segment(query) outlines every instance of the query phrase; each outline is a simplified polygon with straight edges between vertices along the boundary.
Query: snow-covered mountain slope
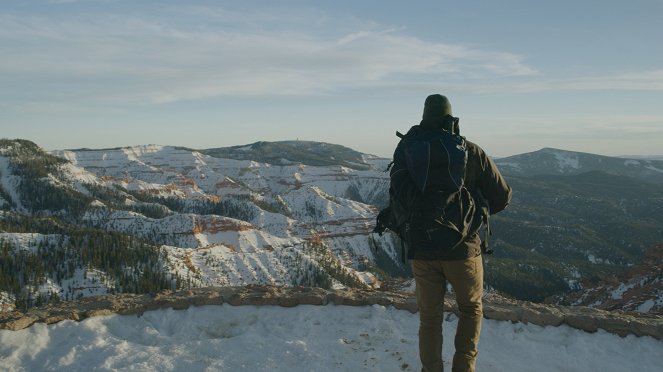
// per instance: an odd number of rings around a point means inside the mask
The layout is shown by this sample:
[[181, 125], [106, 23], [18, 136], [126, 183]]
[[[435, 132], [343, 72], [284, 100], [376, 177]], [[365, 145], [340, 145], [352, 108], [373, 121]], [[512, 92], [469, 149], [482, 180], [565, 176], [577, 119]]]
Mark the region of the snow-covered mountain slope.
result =
[[[223, 159], [180, 148], [157, 146], [139, 146], [123, 149], [63, 151], [54, 153], [74, 164], [96, 174], [107, 186], [114, 185], [132, 192], [147, 194], [154, 198], [179, 198], [184, 204], [199, 201], [242, 201], [237, 205], [242, 222], [229, 222], [229, 218], [179, 213], [160, 219], [150, 219], [131, 212], [101, 210], [89, 212], [85, 218], [95, 225], [144, 237], [155, 237], [160, 243], [189, 248], [200, 248], [215, 245], [223, 245], [244, 252], [262, 250], [265, 245], [274, 248], [294, 245], [312, 237], [333, 238], [338, 246], [339, 240], [348, 239], [348, 243], [333, 253], [351, 258], [355, 262], [343, 262], [349, 267], [357, 267], [359, 256], [371, 255], [368, 245], [368, 236], [377, 210], [371, 203], [384, 200], [389, 176], [381, 169], [374, 169], [379, 165], [387, 165], [385, 161], [373, 158], [374, 165], [366, 170], [357, 170], [341, 166], [275, 165], [248, 160]], [[224, 223], [227, 225], [220, 234], [218, 225]], [[364, 237], [359, 241], [353, 237], [358, 235]]]
[[502, 172], [508, 175], [523, 175], [527, 176], [540, 175], [569, 175], [595, 171], [627, 176], [658, 183], [663, 183], [663, 161], [646, 159], [629, 159], [597, 155], [593, 154], [549, 148], [545, 148], [534, 152], [496, 159], [495, 161]]
[[569, 294], [552, 297], [549, 301], [559, 303], [588, 306], [608, 310], [621, 310], [648, 313], [663, 314], [663, 244], [647, 251], [644, 262], [632, 267], [626, 272], [616, 276], [609, 276], [598, 280], [588, 280], [583, 283], [581, 290]]
[[[28, 141], [5, 141], [2, 147], [6, 156], [0, 157], [0, 201], [8, 211], [22, 215], [57, 215], [76, 226], [132, 236], [161, 247], [162, 267], [179, 285], [233, 285], [256, 284], [338, 286], [346, 285], [371, 287], [379, 285], [374, 275], [367, 271], [366, 263], [377, 261], [369, 245], [369, 234], [378, 209], [364, 201], [384, 200], [388, 175], [376, 166], [386, 167], [387, 161], [370, 156], [362, 157], [361, 170], [342, 166], [310, 166], [296, 163], [280, 166], [248, 160], [221, 159], [186, 149], [153, 145], [103, 150], [57, 151], [49, 155]], [[67, 278], [45, 278], [58, 283], [48, 287], [40, 286], [34, 294], [22, 294], [28, 298], [49, 297], [54, 292], [62, 298], [78, 296], [79, 292], [68, 290], [66, 283], [87, 280], [79, 274], [90, 273], [97, 269], [81, 267], [67, 271]], [[375, 240], [386, 248], [387, 258], [398, 266], [396, 247], [392, 238], [386, 236]], [[25, 247], [7, 238], [8, 247], [15, 252]], [[99, 291], [112, 291], [117, 287], [99, 285]], [[16, 298], [17, 293], [4, 292], [3, 298]], [[50, 195], [44, 203], [39, 195]]]
[[[388, 182], [387, 174], [381, 170], [358, 171], [343, 167], [326, 167], [306, 166], [301, 164], [280, 166], [246, 160], [219, 159], [196, 152], [171, 147], [143, 146], [113, 150], [66, 151], [56, 153], [78, 166], [95, 173], [108, 185], [113, 184], [131, 191], [145, 192], [155, 197], [179, 197], [185, 199], [217, 200], [230, 197], [245, 196], [254, 198], [253, 202], [263, 208], [250, 220], [260, 228], [269, 225], [278, 215], [265, 213], [267, 209], [272, 209], [303, 223], [314, 224], [324, 224], [330, 222], [366, 220], [374, 218], [375, 208], [370, 205], [376, 200], [385, 200], [384, 190]], [[282, 220], [276, 225], [284, 225]]]
[[[278, 194], [306, 187], [316, 187], [329, 194], [338, 197], [345, 197], [350, 193], [360, 197], [362, 201], [370, 204], [375, 199], [373, 186], [384, 185], [388, 178], [384, 170], [388, 162], [383, 159], [374, 159], [372, 164], [367, 164], [368, 170], [359, 171], [342, 166], [309, 166], [302, 164], [276, 165], [248, 160], [236, 160], [212, 157], [199, 152], [180, 148], [150, 145], [119, 149], [99, 150], [56, 151], [54, 154], [68, 160], [73, 164], [94, 173], [105, 180], [119, 183], [128, 190], [149, 190], [163, 196], [176, 190], [182, 192], [187, 196], [196, 196], [202, 193], [222, 197], [229, 194], [238, 194], [252, 192], [267, 192]], [[374, 179], [376, 184], [366, 184], [367, 179]], [[376, 169], [380, 165], [384, 165], [383, 169]]]
[[0, 157], [0, 207], [8, 208], [12, 207], [18, 211], [24, 211], [25, 209], [20, 202], [18, 187], [20, 183], [20, 178], [12, 173], [9, 167], [9, 159], [1, 154]]
[[[111, 285], [104, 290], [126, 290], [130, 280], [150, 292], [176, 285], [232, 285], [255, 284], [342, 286], [376, 286], [376, 276], [408, 276], [408, 266], [400, 260], [401, 246], [390, 233], [379, 237], [371, 233], [378, 210], [388, 201], [388, 160], [358, 153], [340, 146], [311, 143], [266, 143], [235, 148], [223, 159], [219, 149], [197, 151], [178, 147], [150, 145], [111, 149], [64, 150], [47, 153], [27, 140], [0, 140], [0, 208], [7, 212], [0, 217], [0, 232], [54, 234], [78, 237], [57, 247], [57, 251], [78, 251], [77, 264], [88, 273], [97, 270], [108, 277], [123, 276], [123, 286]], [[522, 299], [540, 301], [549, 296], [578, 288], [585, 280], [602, 273], [614, 274], [641, 261], [645, 250], [662, 241], [663, 205], [659, 187], [629, 176], [608, 174], [602, 171], [560, 175], [560, 169], [581, 169], [585, 159], [565, 157], [560, 154], [541, 158], [529, 156], [530, 162], [521, 162], [534, 171], [506, 175], [515, 192], [512, 206], [492, 219], [494, 256], [487, 258], [486, 279], [488, 286]], [[146, 249], [139, 257], [114, 257], [128, 267], [110, 274], [99, 245], [88, 243], [102, 239], [105, 247]], [[158, 288], [147, 288], [151, 271], [142, 269], [144, 265], [161, 272]], [[275, 164], [262, 161], [273, 155], [265, 150], [275, 147], [284, 150]], [[71, 269], [51, 288], [63, 288], [62, 282], [75, 276]], [[35, 266], [37, 273], [51, 275], [50, 271]], [[59, 296], [69, 298], [69, 292], [59, 291]], [[36, 288], [33, 284], [23, 283], [24, 288]], [[79, 251], [89, 246], [94, 253]], [[142, 256], [151, 257], [147, 262], [140, 261]], [[22, 273], [19, 262], [13, 265]]]
[[[59, 280], [55, 277], [46, 276], [38, 283], [36, 291], [43, 296], [47, 296], [52, 293], [56, 293], [60, 299], [75, 299], [83, 297], [107, 294], [111, 292], [114, 286], [112, 280], [102, 271], [94, 269], [89, 270], [84, 267], [72, 267], [69, 274]], [[44, 250], [61, 244], [70, 238], [60, 234], [53, 234], [47, 235], [32, 233], [0, 233], [0, 241], [7, 247], [21, 251], [34, 253], [39, 250]], [[0, 296], [0, 307], [13, 307], [8, 295], [4, 292], [4, 296]], [[15, 254], [15, 258], [23, 256], [20, 254]], [[50, 300], [46, 297], [40, 300], [45, 301]]]

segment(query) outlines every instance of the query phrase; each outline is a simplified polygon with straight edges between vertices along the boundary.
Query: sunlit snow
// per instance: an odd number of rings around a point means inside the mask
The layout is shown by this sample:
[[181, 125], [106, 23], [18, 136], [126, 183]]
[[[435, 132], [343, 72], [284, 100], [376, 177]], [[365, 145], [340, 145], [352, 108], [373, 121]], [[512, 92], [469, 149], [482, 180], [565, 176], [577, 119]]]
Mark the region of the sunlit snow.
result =
[[[418, 314], [383, 306], [355, 307], [330, 305], [324, 306], [301, 305], [295, 308], [222, 305], [195, 307], [184, 310], [162, 310], [147, 312], [140, 316], [108, 316], [91, 318], [81, 322], [66, 321], [49, 326], [38, 324], [21, 331], [0, 331], [0, 363], [2, 371], [88, 371], [92, 370], [177, 371], [419, 371], [417, 340]], [[663, 342], [649, 337], [628, 336], [624, 338], [601, 331], [592, 334], [567, 327], [544, 327], [502, 321], [484, 320], [477, 364], [477, 371], [528, 371], [659, 371], [663, 361]], [[455, 316], [448, 315], [444, 324], [444, 348], [445, 368], [449, 370], [453, 352], [453, 337], [457, 323]]]

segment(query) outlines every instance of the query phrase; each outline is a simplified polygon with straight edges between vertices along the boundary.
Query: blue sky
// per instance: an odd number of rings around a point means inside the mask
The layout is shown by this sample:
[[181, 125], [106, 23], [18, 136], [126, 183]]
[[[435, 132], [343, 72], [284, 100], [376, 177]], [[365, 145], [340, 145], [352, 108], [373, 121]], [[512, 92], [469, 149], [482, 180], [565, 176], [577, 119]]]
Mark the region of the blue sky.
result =
[[395, 130], [404, 131], [420, 121], [425, 96], [434, 92], [449, 96], [455, 115], [461, 117], [461, 132], [493, 156], [504, 156], [551, 147], [610, 155], [663, 153], [663, 0], [538, 2], [514, 0], [496, 1], [250, 1], [27, 0], [1, 2], [0, 13], [0, 137], [29, 139], [48, 149], [116, 147], [143, 144], [177, 145], [201, 149], [266, 141], [301, 139], [336, 143], [375, 155], [390, 156], [396, 143]]

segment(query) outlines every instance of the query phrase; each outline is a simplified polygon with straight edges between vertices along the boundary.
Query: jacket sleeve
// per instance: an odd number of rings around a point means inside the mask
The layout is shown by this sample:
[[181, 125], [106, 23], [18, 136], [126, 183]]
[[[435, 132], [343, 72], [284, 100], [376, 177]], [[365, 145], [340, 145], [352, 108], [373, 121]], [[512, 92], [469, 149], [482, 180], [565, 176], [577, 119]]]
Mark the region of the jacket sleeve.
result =
[[476, 180], [476, 186], [481, 192], [483, 196], [488, 202], [490, 210], [490, 214], [495, 214], [505, 209], [511, 201], [512, 195], [512, 191], [503, 176], [502, 176], [493, 160], [488, 157], [482, 149], [476, 146], [478, 165], [478, 174]]

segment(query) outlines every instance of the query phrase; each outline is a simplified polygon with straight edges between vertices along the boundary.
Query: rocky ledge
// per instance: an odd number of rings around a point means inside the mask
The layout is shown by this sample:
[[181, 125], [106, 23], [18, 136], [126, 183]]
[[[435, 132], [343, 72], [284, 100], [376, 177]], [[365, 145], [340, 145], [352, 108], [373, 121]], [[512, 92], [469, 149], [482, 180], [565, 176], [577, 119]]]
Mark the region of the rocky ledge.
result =
[[[214, 287], [175, 291], [167, 291], [151, 295], [123, 294], [92, 297], [30, 309], [26, 312], [14, 311], [0, 312], [0, 328], [15, 331], [28, 327], [37, 322], [51, 324], [65, 320], [79, 321], [94, 316], [115, 314], [126, 315], [139, 315], [146, 311], [168, 308], [183, 309], [193, 306], [228, 304], [235, 306], [246, 305], [275, 305], [287, 307], [302, 305], [324, 305], [331, 304], [353, 306], [383, 305], [413, 312], [417, 311], [416, 301], [412, 293], [376, 291], [351, 289], [337, 290], [327, 290], [319, 288], [295, 287], [247, 286], [243, 287]], [[594, 332], [600, 329], [620, 335], [650, 336], [663, 341], [663, 316], [594, 309], [586, 307], [550, 305], [511, 300], [496, 296], [488, 296], [484, 301], [484, 318], [527, 323], [543, 326], [555, 326], [566, 325], [589, 332]], [[458, 314], [456, 302], [450, 297], [445, 300], [445, 310]]]

